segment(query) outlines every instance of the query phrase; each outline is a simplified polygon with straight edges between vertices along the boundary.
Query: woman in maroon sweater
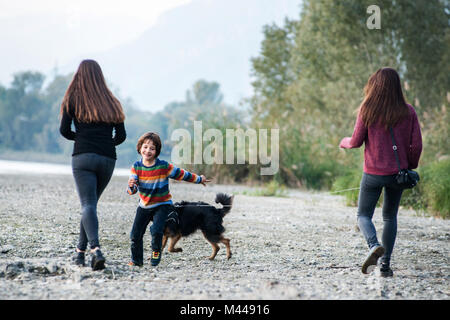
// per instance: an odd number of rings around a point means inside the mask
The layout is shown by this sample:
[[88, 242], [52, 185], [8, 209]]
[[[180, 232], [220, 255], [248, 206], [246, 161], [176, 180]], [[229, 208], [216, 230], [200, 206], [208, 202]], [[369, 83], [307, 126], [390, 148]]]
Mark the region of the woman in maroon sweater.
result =
[[[393, 128], [401, 169], [413, 169], [417, 168], [422, 148], [422, 141], [420, 127], [414, 108], [405, 101], [402, 91], [399, 75], [393, 68], [381, 68], [370, 77], [364, 89], [365, 97], [360, 106], [354, 130], [352, 137], [343, 138], [339, 146], [346, 149], [358, 148], [365, 142], [363, 178], [362, 176], [358, 205], [358, 225], [366, 240], [369, 248], [369, 253], [362, 267], [362, 273], [370, 273], [377, 264], [379, 258], [381, 257], [381, 265], [380, 272], [382, 276], [393, 276], [390, 266], [390, 260], [394, 245], [397, 231], [397, 213], [403, 189], [397, 186], [394, 178], [398, 171], [389, 128]], [[378, 241], [375, 227], [372, 221], [373, 214], [383, 188], [384, 188], [384, 201], [382, 210], [384, 226], [382, 236], [382, 246]]]

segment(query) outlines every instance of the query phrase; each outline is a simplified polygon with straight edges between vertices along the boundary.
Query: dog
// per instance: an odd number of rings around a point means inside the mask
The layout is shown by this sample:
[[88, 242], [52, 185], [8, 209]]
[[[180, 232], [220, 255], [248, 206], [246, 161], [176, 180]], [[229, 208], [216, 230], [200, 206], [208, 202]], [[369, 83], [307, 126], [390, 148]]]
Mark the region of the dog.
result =
[[168, 248], [168, 252], [182, 252], [182, 247], [175, 248], [176, 243], [180, 240], [181, 237], [186, 237], [192, 234], [198, 230], [201, 230], [205, 239], [212, 245], [212, 253], [208, 260], [213, 260], [220, 249], [218, 243], [223, 243], [226, 247], [226, 255], [229, 260], [232, 255], [230, 247], [230, 239], [223, 237], [225, 229], [222, 224], [223, 218], [231, 209], [234, 196], [221, 193], [216, 194], [215, 202], [222, 204], [222, 208], [217, 208], [205, 202], [192, 202], [182, 201], [174, 204], [175, 211], [171, 212], [168, 217], [163, 237], [162, 248], [163, 251], [169, 237], [170, 241]]

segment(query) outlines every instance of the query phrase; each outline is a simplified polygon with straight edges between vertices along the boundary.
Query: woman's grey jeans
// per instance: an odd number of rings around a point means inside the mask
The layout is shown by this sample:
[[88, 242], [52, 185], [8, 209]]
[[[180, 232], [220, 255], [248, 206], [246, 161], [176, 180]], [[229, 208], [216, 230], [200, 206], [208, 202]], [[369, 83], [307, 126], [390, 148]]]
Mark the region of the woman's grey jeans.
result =
[[384, 223], [382, 235], [382, 245], [385, 249], [385, 253], [381, 258], [381, 262], [389, 264], [395, 241], [397, 232], [397, 215], [403, 189], [398, 187], [394, 179], [395, 175], [375, 175], [363, 173], [360, 188], [358, 207], [358, 225], [364, 236], [370, 249], [376, 245], [380, 245], [378, 241], [375, 227], [372, 221], [372, 219], [376, 205], [380, 197], [383, 187], [384, 189], [384, 200], [382, 210], [383, 221]]
[[85, 153], [72, 156], [72, 170], [76, 185], [77, 192], [80, 200], [82, 212], [80, 227], [79, 241], [77, 246], [79, 250], [85, 251], [88, 243], [88, 241], [91, 249], [99, 246], [98, 228], [97, 205], [99, 198], [109, 182], [113, 173], [115, 165], [115, 159], [104, 156], [94, 153]]

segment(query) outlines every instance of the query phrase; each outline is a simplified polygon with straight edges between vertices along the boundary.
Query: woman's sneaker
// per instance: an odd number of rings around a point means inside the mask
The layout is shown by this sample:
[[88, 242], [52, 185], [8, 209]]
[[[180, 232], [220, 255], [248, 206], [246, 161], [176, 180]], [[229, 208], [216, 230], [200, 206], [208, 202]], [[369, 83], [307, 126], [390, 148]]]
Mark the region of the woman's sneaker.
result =
[[98, 249], [91, 253], [92, 257], [91, 264], [92, 270], [101, 270], [105, 268], [105, 259], [100, 249]]
[[75, 256], [73, 258], [75, 265], [81, 266], [85, 266], [85, 252], [83, 251], [78, 251], [77, 249]]
[[374, 247], [370, 250], [368, 255], [362, 266], [362, 273], [367, 274], [368, 274], [373, 271], [375, 267], [377, 264], [379, 258], [384, 254], [385, 250], [383, 247], [378, 245]]
[[151, 261], [151, 265], [153, 266], [157, 266], [159, 263], [161, 259], [161, 252], [159, 251], [154, 251], [152, 252]]
[[393, 276], [393, 272], [389, 265], [385, 264], [382, 263], [380, 269], [380, 275], [383, 277], [391, 277]]

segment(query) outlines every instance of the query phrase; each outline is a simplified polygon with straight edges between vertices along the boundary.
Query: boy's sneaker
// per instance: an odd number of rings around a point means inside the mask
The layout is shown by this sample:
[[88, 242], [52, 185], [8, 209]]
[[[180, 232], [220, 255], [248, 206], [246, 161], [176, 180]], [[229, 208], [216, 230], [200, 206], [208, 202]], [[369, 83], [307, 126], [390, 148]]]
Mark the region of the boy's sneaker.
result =
[[373, 271], [375, 267], [377, 264], [379, 258], [384, 255], [385, 249], [381, 246], [379, 245], [374, 247], [370, 250], [368, 255], [362, 266], [362, 273], [367, 274], [368, 274]]
[[389, 265], [385, 264], [382, 263], [380, 269], [380, 275], [383, 277], [391, 277], [393, 276], [393, 272]]
[[157, 266], [159, 263], [161, 259], [161, 252], [159, 251], [154, 251], [152, 252], [151, 261], [151, 265], [153, 266]]
[[132, 267], [137, 266], [138, 267], [142, 267], [143, 265], [144, 264], [139, 264], [135, 263], [132, 261], [131, 260], [128, 264], [128, 266]]
[[91, 264], [92, 270], [101, 270], [105, 268], [105, 259], [100, 249], [97, 249], [91, 254], [92, 256]]

